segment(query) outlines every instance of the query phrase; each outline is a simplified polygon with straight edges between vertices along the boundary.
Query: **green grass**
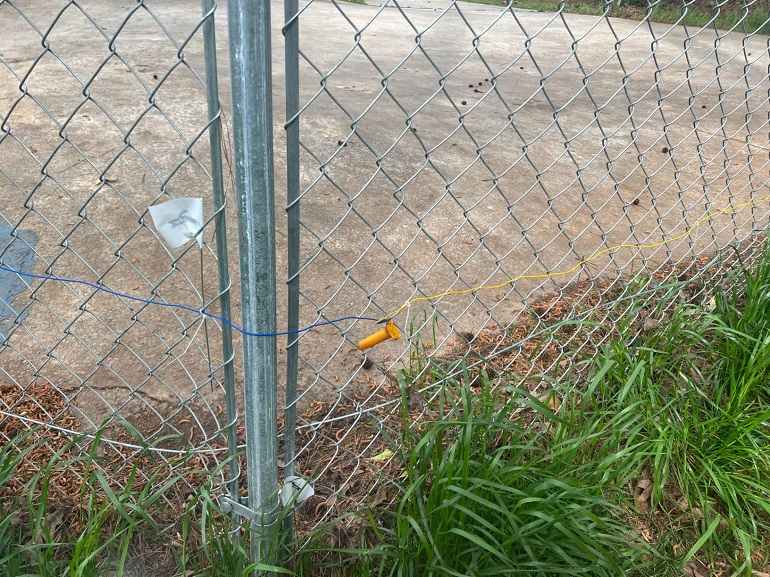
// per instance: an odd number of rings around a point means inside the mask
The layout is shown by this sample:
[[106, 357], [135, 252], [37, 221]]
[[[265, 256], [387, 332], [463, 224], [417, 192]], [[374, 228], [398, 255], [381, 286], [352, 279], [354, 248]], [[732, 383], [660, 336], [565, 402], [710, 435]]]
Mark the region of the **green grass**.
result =
[[676, 23], [698, 28], [715, 26], [721, 30], [733, 30], [750, 34], [756, 33], [770, 35], [770, 27], [766, 10], [756, 10], [745, 15], [740, 11], [721, 13], [715, 18], [713, 11], [700, 10], [696, 8], [688, 8], [684, 15], [680, 7], [672, 7], [658, 6], [652, 12], [650, 17], [653, 22]]
[[[494, 380], [450, 362], [427, 362], [426, 351], [416, 347], [411, 368], [398, 376], [404, 398], [400, 432], [390, 442], [404, 472], [380, 479], [390, 496], [373, 508], [352, 512], [320, 528], [296, 546], [292, 574], [305, 577], [320, 575], [398, 576], [503, 575], [679, 576], [692, 559], [728, 568], [724, 575], [751, 576], [754, 559], [768, 559], [770, 518], [770, 247], [750, 266], [739, 262], [731, 276], [713, 287], [714, 297], [705, 303], [686, 301], [691, 292], [662, 287], [656, 316], [666, 315], [656, 329], [640, 331], [638, 319], [650, 314], [647, 295], [616, 305], [628, 320], [604, 327], [612, 338], [591, 356], [570, 354], [578, 362], [566, 377], [499, 375]], [[229, 523], [211, 490], [218, 471], [186, 471], [184, 479], [197, 478], [198, 491], [174, 510], [163, 501], [177, 502], [180, 477], [133, 467], [120, 486], [111, 484], [107, 462], [84, 437], [64, 445], [30, 478], [17, 478], [20, 463], [43, 443], [33, 432], [0, 449], [0, 487], [23, 481], [20, 494], [0, 499], [0, 576], [91, 576], [122, 572], [138, 551], [165, 550], [173, 557], [169, 574], [209, 577], [247, 575], [254, 568], [247, 565], [248, 532], [236, 543], [228, 538]], [[84, 481], [70, 533], [65, 532], [51, 500], [58, 474], [66, 470], [79, 470]], [[429, 384], [440, 392], [428, 405], [426, 420], [410, 421], [406, 391]], [[563, 330], [594, 330], [610, 316], [600, 312], [584, 320], [574, 319], [550, 327], [553, 339]], [[554, 413], [540, 392], [546, 387], [563, 402]], [[330, 538], [351, 526], [358, 527], [351, 541]], [[629, 290], [651, 291], [648, 283], [629, 284]], [[93, 447], [86, 454], [69, 451], [76, 445]], [[135, 462], [153, 455], [147, 446]], [[649, 490], [640, 498], [640, 479]], [[418, 326], [432, 328], [425, 317]]]
[[[699, 535], [712, 526], [717, 527], [700, 546], [708, 559], [717, 554], [735, 561], [735, 569], [749, 574], [751, 552], [764, 547], [770, 524], [770, 506], [766, 497], [770, 489], [770, 408], [767, 387], [770, 367], [770, 258], [768, 252], [753, 270], [743, 269], [732, 288], [717, 293], [710, 307], [682, 303], [663, 326], [645, 337], [631, 342], [620, 337], [590, 365], [591, 386], [584, 392], [560, 434], [579, 439], [583, 448], [575, 455], [592, 469], [602, 471], [599, 483], [621, 486], [646, 471], [654, 481], [650, 504], [660, 511], [679, 515], [675, 501], [685, 504], [685, 516], [691, 516], [690, 531]], [[588, 431], [598, 440], [593, 445], [582, 442]], [[679, 537], [687, 549], [694, 544], [684, 532]], [[736, 548], [744, 553], [736, 558]]]
[[[756, 33], [770, 35], [770, 26], [766, 9], [756, 9], [745, 15], [740, 9], [730, 11], [723, 8], [715, 18], [712, 10], [690, 7], [683, 13], [681, 3], [658, 2], [651, 11], [649, 17], [651, 21], [663, 23], [676, 23], [694, 27], [715, 26], [721, 30], [733, 30], [750, 34]], [[615, 2], [608, 12], [608, 16], [638, 20], [647, 16], [647, 1], [637, 1], [628, 2]], [[561, 10], [565, 13], [570, 13], [599, 16], [604, 14], [604, 2], [597, 0], [593, 2], [566, 2]], [[542, 0], [521, 0], [514, 3], [514, 8], [533, 10], [541, 12], [559, 12], [559, 2]], [[505, 6], [509, 3], [504, 0], [461, 0], [467, 2], [501, 6]]]
[[[239, 543], [228, 539], [229, 522], [218, 506], [210, 491], [220, 469], [209, 471], [185, 470], [184, 478], [198, 485], [198, 493], [186, 502], [178, 497], [185, 484], [181, 475], [161, 475], [169, 470], [154, 465], [150, 446], [144, 446], [120, 484], [115, 484], [108, 472], [112, 463], [97, 454], [102, 431], [98, 431], [93, 439], [83, 436], [76, 437], [62, 446], [29, 478], [19, 476], [19, 464], [50, 441], [45, 429], [34, 429], [18, 437], [0, 449], [0, 488], [14, 482], [23, 486], [21, 493], [0, 498], [0, 577], [94, 577], [106, 575], [122, 576], [134, 557], [160, 556], [166, 559], [161, 575], [193, 575], [203, 577], [230, 577], [250, 574], [247, 554]], [[79, 498], [75, 503], [59, 502], [63, 495], [55, 491], [55, 483], [62, 473], [78, 470], [83, 480]], [[150, 559], [150, 575], [158, 568], [154, 560]], [[84, 446], [92, 448], [84, 454], [78, 449]]]
[[[581, 361], [569, 377], [556, 381], [543, 374], [539, 379], [564, 401], [557, 414], [526, 392], [534, 383], [508, 374], [495, 389], [485, 375], [445, 378], [417, 358], [401, 376], [402, 388], [432, 380], [442, 393], [434, 403], [434, 418], [412, 428], [404, 413], [404, 437], [393, 443], [405, 465], [404, 477], [386, 480], [394, 498], [393, 507], [360, 513], [366, 528], [360, 547], [325, 547], [324, 527], [302, 554], [299, 575], [582, 575], [678, 576], [691, 559], [731, 568], [726, 574], [751, 576], [752, 558], [767, 559], [770, 530], [770, 329], [770, 252], [767, 248], [754, 267], [739, 266], [706, 305], [675, 300], [687, 292], [666, 290], [672, 296], [657, 303], [668, 318], [657, 328], [647, 332], [635, 330], [633, 321], [607, 328], [615, 337], [592, 357]], [[640, 304], [623, 305], [627, 317], [651, 313]], [[637, 500], [640, 478], [650, 482], [648, 498]], [[448, 374], [457, 374], [457, 366], [438, 364]], [[584, 320], [584, 329], [596, 328], [596, 319]]]
[[[399, 547], [392, 574], [441, 575], [450, 569], [462, 575], [570, 574], [617, 575], [638, 564], [641, 550], [627, 547], [635, 539], [618, 520], [620, 512], [602, 496], [602, 488], [564, 470], [553, 456], [563, 449], [554, 443], [548, 427], [556, 418], [546, 406], [512, 386], [493, 391], [483, 374], [479, 390], [471, 391], [467, 375], [459, 382], [447, 382], [440, 404], [447, 407], [447, 416], [430, 423], [421, 433], [405, 438], [407, 475], [394, 515], [393, 535]], [[517, 421], [514, 410], [528, 406], [536, 421]]]
[[[462, 381], [447, 381], [438, 404], [447, 413], [404, 436], [399, 446], [406, 467], [403, 479], [389, 480], [396, 499], [395, 506], [370, 519], [372, 542], [360, 549], [330, 550], [329, 566], [340, 566], [340, 553], [346, 561], [341, 574], [438, 576], [443, 575], [623, 575], [632, 567], [643, 567], [646, 547], [621, 523], [622, 511], [603, 497], [600, 485], [586, 483], [585, 475], [568, 475], [554, 457], [562, 448], [553, 444], [548, 427], [527, 426], [516, 419], [515, 410], [527, 405], [541, 424], [551, 422], [556, 418], [544, 404], [514, 388], [493, 389], [483, 376], [480, 390], [471, 391], [467, 373]], [[300, 574], [312, 575], [318, 560], [309, 560]]]

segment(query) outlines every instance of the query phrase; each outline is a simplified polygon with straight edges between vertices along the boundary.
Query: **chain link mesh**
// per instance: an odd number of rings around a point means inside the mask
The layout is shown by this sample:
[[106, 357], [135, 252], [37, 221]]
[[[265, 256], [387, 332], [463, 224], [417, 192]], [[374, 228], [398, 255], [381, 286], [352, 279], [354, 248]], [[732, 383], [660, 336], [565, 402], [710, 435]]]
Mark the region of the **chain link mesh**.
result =
[[[768, 38], [753, 33], [759, 8], [749, 1], [720, 3], [711, 14], [731, 12], [734, 29], [652, 23], [648, 16], [657, 5], [641, 7], [639, 22], [602, 16], [531, 12], [515, 8], [428, 0], [363, 5], [311, 0], [288, 17], [284, 31], [298, 29], [298, 47], [274, 34], [274, 61], [298, 59], [300, 78], [282, 78], [274, 65], [276, 99], [299, 87], [299, 105], [288, 114], [288, 140], [275, 143], [277, 193], [285, 190], [282, 167], [298, 171], [299, 187], [288, 190], [290, 210], [300, 209], [299, 224], [278, 222], [278, 266], [299, 284], [299, 298], [279, 307], [279, 328], [297, 312], [300, 327], [351, 315], [382, 319], [414, 299], [393, 318], [409, 338], [385, 342], [362, 356], [355, 343], [380, 327], [371, 321], [350, 320], [292, 335], [280, 358], [299, 363], [297, 383], [289, 370], [287, 418], [281, 431], [292, 442], [282, 466], [315, 481], [316, 494], [302, 510], [301, 529], [380, 497], [372, 474], [405, 416], [419, 420], [438, 387], [435, 373], [460, 370], [448, 360], [460, 358], [497, 379], [568, 370], [569, 362], [600, 347], [620, 321], [637, 331], [640, 310], [661, 297], [648, 283], [634, 307], [627, 303], [641, 274], [659, 284], [711, 277], [731, 267], [723, 249], [734, 245], [746, 257], [766, 227], [770, 93]], [[203, 24], [197, 3], [70, 1], [51, 3], [2, 0], [0, 9], [0, 264], [18, 271], [76, 279], [156, 302], [177, 303], [219, 314], [211, 154], [208, 135], [220, 116], [207, 113]], [[178, 433], [190, 442], [162, 444], [155, 452], [172, 469], [184, 466], [175, 457], [187, 450], [211, 469], [227, 456], [225, 397], [222, 326], [194, 312], [140, 303], [85, 286], [0, 272], [0, 432], [5, 443], [20, 429], [42, 423], [69, 432], [91, 431], [104, 423], [127, 421], [141, 438], [108, 427], [104, 445], [127, 463], [138, 445]], [[204, 197], [204, 246], [168, 250], [148, 218], [147, 207], [180, 196]], [[553, 320], [591, 314], [596, 326], [548, 337]], [[708, 295], [708, 281], [687, 293], [695, 299]]]
[[[284, 33], [298, 25], [300, 106], [286, 126], [299, 122], [299, 153], [287, 159], [300, 165], [300, 325], [350, 314], [383, 318], [409, 300], [431, 297], [406, 307], [393, 318], [410, 338], [385, 342], [362, 356], [354, 343], [381, 327], [363, 320], [303, 334], [298, 345], [299, 380], [296, 463], [299, 471], [318, 480], [310, 523], [378, 499], [372, 484], [372, 459], [392, 445], [383, 431], [398, 430], [405, 399], [411, 419], [417, 419], [438, 385], [431, 371], [451, 372], [447, 359], [464, 357], [469, 365], [486, 366], [497, 379], [548, 371], [556, 378], [576, 358], [599, 347], [621, 321], [634, 328], [640, 311], [661, 297], [647, 285], [633, 310], [627, 303], [629, 285], [643, 273], [660, 285], [718, 273], [726, 267], [724, 248], [735, 245], [746, 256], [768, 223], [768, 40], [749, 29], [748, 18], [768, 20], [752, 2], [719, 3], [704, 26], [652, 23], [648, 17], [658, 3], [639, 8], [640, 21], [609, 18], [610, 1], [599, 16], [552, 13], [456, 2], [417, 0], [359, 4], [310, 0], [285, 24]], [[548, 340], [543, 336], [552, 320], [589, 313], [598, 324]], [[716, 30], [714, 18], [729, 10], [735, 24], [730, 31]], [[699, 286], [690, 296], [701, 299], [709, 287]]]
[[[216, 314], [219, 310], [209, 129], [220, 118], [208, 119], [202, 25], [214, 12], [202, 15], [200, 4], [181, 6], [141, 2], [16, 2], [0, 1], [0, 263], [25, 273], [74, 279], [158, 303], [179, 303]], [[227, 458], [222, 332], [220, 324], [196, 313], [129, 300], [84, 285], [20, 276], [6, 270], [0, 273], [0, 384], [0, 429], [4, 443], [22, 430], [42, 423], [69, 433], [88, 433], [107, 423], [102, 441], [105, 453], [130, 466], [143, 443], [161, 443], [153, 450], [171, 472], [191, 462], [177, 458], [191, 450], [195, 466], [213, 469]], [[193, 243], [179, 249], [167, 249], [153, 225], [147, 207], [179, 196], [204, 198], [203, 249]]]

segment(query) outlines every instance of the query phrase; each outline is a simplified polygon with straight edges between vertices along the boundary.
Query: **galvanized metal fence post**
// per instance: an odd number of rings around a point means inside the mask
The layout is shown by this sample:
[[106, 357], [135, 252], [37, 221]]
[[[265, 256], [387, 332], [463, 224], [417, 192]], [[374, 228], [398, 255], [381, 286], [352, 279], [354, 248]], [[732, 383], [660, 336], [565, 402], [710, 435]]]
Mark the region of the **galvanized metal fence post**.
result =
[[[288, 264], [288, 331], [296, 331], [299, 327], [299, 315], [300, 225], [300, 161], [299, 112], [299, 27], [298, 0], [285, 0], [284, 5], [285, 24], [284, 28], [285, 42], [286, 105], [287, 171], [287, 214], [288, 218], [287, 239]], [[284, 456], [284, 477], [293, 476], [295, 471], [298, 361], [299, 334], [289, 334], [287, 340], [287, 365], [285, 411]], [[291, 537], [293, 522], [293, 514], [285, 516], [284, 527], [286, 535]]]
[[228, 19], [231, 71], [235, 182], [239, 220], [239, 251], [242, 321], [245, 330], [274, 336], [248, 337], [243, 338], [248, 506], [255, 514], [252, 521], [251, 554], [253, 562], [271, 563], [277, 532], [278, 492], [277, 448], [276, 351], [276, 309], [272, 108], [270, 0], [228, 0]]
[[[215, 12], [217, 7], [216, 0], [202, 0], [204, 49], [208, 115], [210, 123], [209, 129], [212, 187], [215, 216], [219, 295], [221, 316], [226, 319], [231, 319], [231, 308], [230, 289], [232, 282], [229, 273], [229, 266], [225, 209], [226, 201], [224, 192], [221, 135], [221, 110], [219, 98], [216, 49]], [[237, 415], [233, 358], [234, 354], [231, 325], [222, 323], [223, 365], [227, 426], [227, 439], [229, 463], [228, 493], [232, 499], [238, 500], [240, 471], [237, 457]], [[238, 539], [240, 524], [234, 523], [232, 535], [234, 539]]]

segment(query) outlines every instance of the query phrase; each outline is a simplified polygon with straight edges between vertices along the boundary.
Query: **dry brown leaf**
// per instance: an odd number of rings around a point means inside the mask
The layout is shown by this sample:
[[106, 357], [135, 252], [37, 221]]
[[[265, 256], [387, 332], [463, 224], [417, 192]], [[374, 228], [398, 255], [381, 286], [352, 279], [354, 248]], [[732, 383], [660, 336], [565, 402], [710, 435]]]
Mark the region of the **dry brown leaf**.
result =
[[553, 413], [557, 412], [560, 408], [562, 403], [561, 400], [555, 391], [548, 391], [537, 396], [538, 401], [549, 408]]
[[382, 503], [389, 497], [389, 493], [387, 488], [382, 488], [377, 494], [370, 504], [370, 508], [374, 508]]
[[699, 560], [695, 559], [696, 560], [691, 561], [684, 566], [682, 572], [684, 576], [691, 577], [710, 577], [712, 573], [708, 565]]
[[641, 493], [636, 496], [635, 502], [638, 510], [644, 512], [648, 511], [650, 507], [649, 499], [654, 486], [651, 480], [646, 478], [640, 478], [637, 484], [637, 489], [641, 489]]
[[43, 543], [45, 540], [45, 534], [46, 524], [51, 536], [55, 535], [59, 527], [63, 522], [64, 518], [64, 514], [62, 510], [57, 510], [47, 514], [46, 519], [47, 523], [39, 526], [36, 533], [34, 541], [35, 544]]
[[699, 521], [704, 519], [704, 515], [702, 510], [699, 508], [695, 507], [691, 509], [691, 513], [694, 519], [694, 520]]

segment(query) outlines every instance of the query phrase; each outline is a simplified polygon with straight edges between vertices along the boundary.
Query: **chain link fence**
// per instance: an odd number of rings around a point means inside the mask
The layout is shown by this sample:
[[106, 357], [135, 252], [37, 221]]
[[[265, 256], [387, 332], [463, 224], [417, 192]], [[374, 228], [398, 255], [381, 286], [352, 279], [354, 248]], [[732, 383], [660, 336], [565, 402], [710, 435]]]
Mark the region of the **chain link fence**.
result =
[[[573, 360], [598, 348], [618, 325], [641, 331], [641, 314], [661, 298], [653, 287], [720, 273], [727, 265], [725, 247], [735, 246], [747, 257], [768, 218], [768, 39], [754, 30], [768, 21], [767, 6], [751, 2], [710, 3], [703, 25], [682, 25], [693, 3], [640, 3], [637, 21], [610, 18], [613, 2], [593, 5], [602, 15], [567, 14], [565, 2], [549, 13], [467, 3], [425, 0], [356, 4], [311, 0], [289, 14], [284, 30], [287, 60], [297, 59], [296, 73], [287, 67], [289, 101], [296, 81], [297, 104], [288, 106], [289, 240], [298, 242], [289, 258], [289, 280], [299, 293], [288, 305], [299, 313], [299, 326], [352, 314], [376, 319], [391, 318], [410, 338], [382, 343], [362, 356], [355, 343], [380, 327], [368, 320], [342, 323], [302, 335], [288, 354], [299, 362], [296, 464], [301, 473], [317, 479], [310, 523], [380, 500], [371, 472], [398, 433], [406, 400], [411, 422], [418, 420], [445, 376], [460, 373], [457, 357], [499, 382], [542, 372], [558, 378]], [[555, 320], [591, 315], [597, 326], [552, 337], [547, 332]], [[684, 14], [677, 24], [651, 22], [652, 11], [665, 8]], [[703, 284], [680, 291], [701, 299], [709, 290]], [[730, 15], [732, 30], [718, 30], [715, 18]], [[626, 300], [641, 289], [640, 308], [630, 309]], [[527, 383], [537, 395], [538, 379]]]
[[[196, 467], [214, 470], [228, 455], [227, 429], [235, 439], [234, 409], [227, 406], [225, 391], [234, 389], [230, 328], [197, 312], [229, 316], [229, 287], [216, 75], [214, 4], [178, 7], [165, 3], [121, 2], [4, 2], [0, 3], [0, 199], [0, 375], [0, 430], [3, 444], [22, 431], [41, 424], [67, 434], [87, 433], [107, 425], [102, 441], [105, 456], [115, 457], [127, 473], [143, 443], [156, 445], [155, 452], [171, 474], [191, 463], [177, 457], [191, 454]], [[180, 249], [168, 248], [153, 225], [147, 208], [177, 197], [203, 197], [205, 220], [194, 224], [202, 231], [202, 248], [193, 242]], [[204, 39], [215, 59], [204, 57]]]
[[[228, 207], [232, 171], [243, 203], [251, 198], [237, 179], [249, 120], [234, 110], [234, 168], [218, 102], [230, 107], [230, 82], [217, 85], [217, 62], [243, 62], [216, 3], [69, 1], [50, 3], [3, 0], [0, 7], [0, 433], [6, 443], [20, 430], [42, 424], [65, 433], [91, 432], [105, 423], [129, 423], [135, 433], [109, 426], [102, 445], [127, 463], [141, 442], [160, 443], [154, 451], [172, 471], [185, 466], [184, 454], [213, 470], [238, 450], [243, 426], [241, 386], [275, 387], [279, 421], [264, 407], [259, 435], [276, 426], [283, 455], [265, 445], [262, 475], [305, 476], [314, 482], [315, 494], [297, 517], [301, 531], [381, 498], [375, 481], [405, 414], [418, 421], [445, 375], [460, 371], [456, 358], [496, 379], [567, 371], [572, 360], [602, 345], [620, 319], [635, 331], [646, 320], [624, 303], [642, 287], [642, 306], [661, 298], [655, 287], [692, 280], [691, 299], [708, 295], [708, 279], [730, 267], [724, 248], [749, 256], [767, 225], [770, 128], [769, 40], [753, 31], [768, 22], [766, 5], [743, 0], [708, 6], [711, 19], [697, 26], [651, 22], [657, 4], [639, 6], [637, 21], [609, 18], [612, 3], [597, 5], [601, 15], [535, 12], [504, 6], [428, 0], [358, 4], [331, 0], [285, 1], [283, 29], [274, 22], [272, 35], [277, 277], [277, 331], [291, 333], [241, 337], [231, 329], [240, 317], [241, 291], [230, 282], [248, 257], [258, 266], [266, 254], [236, 245], [235, 230], [247, 235], [244, 212]], [[190, 196], [203, 198], [202, 245], [168, 248], [151, 219], [147, 207]], [[254, 386], [249, 362], [232, 352], [243, 340], [277, 338], [277, 384], [263, 373]], [[380, 329], [382, 319], [391, 319], [408, 337], [361, 352], [357, 341]], [[597, 327], [545, 339], [554, 321], [590, 314]], [[240, 495], [237, 464], [219, 475], [231, 496]], [[731, 30], [717, 29], [716, 17], [728, 14]], [[243, 87], [232, 84], [233, 101], [243, 97]]]

